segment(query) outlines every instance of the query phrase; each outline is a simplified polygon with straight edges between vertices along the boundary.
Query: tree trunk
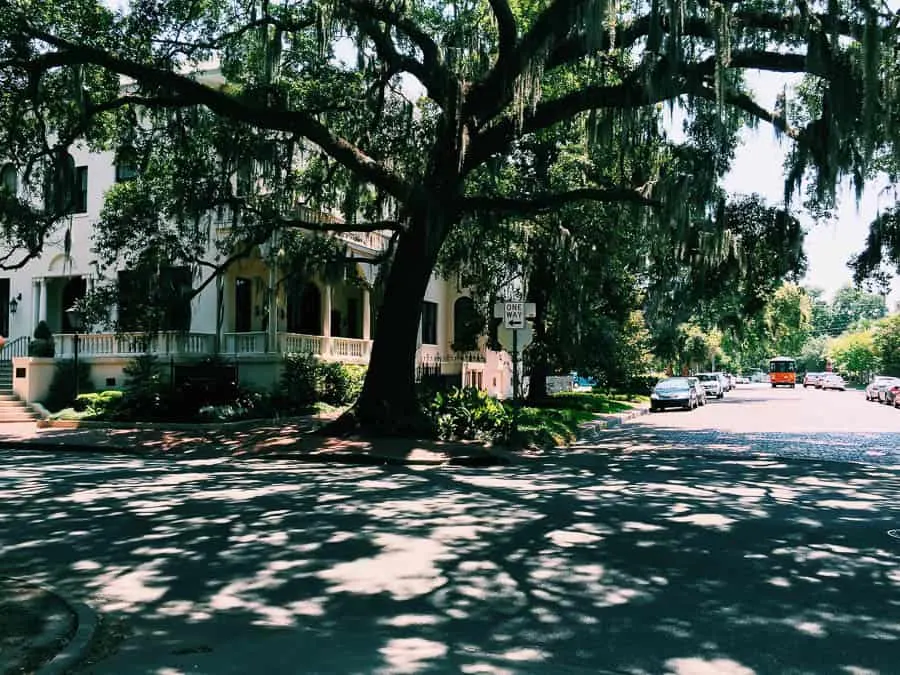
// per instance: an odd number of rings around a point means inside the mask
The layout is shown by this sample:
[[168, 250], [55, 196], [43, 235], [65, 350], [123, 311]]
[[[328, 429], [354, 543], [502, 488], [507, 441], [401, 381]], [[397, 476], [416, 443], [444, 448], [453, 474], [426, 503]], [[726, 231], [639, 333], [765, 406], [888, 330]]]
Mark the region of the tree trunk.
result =
[[549, 301], [549, 292], [553, 281], [550, 266], [546, 250], [536, 252], [534, 266], [531, 271], [528, 289], [529, 302], [535, 303], [535, 317], [533, 322], [534, 332], [533, 341], [529, 351], [529, 360], [530, 364], [528, 401], [535, 403], [542, 401], [548, 397], [547, 381], [550, 371], [548, 348], [546, 342], [546, 317]]
[[377, 315], [372, 352], [362, 392], [353, 407], [323, 431], [329, 435], [346, 435], [351, 434], [416, 436], [431, 433], [431, 427], [417, 399], [415, 376], [417, 342], [423, 301], [441, 246], [448, 230], [440, 204], [434, 204], [412, 222], [409, 229], [400, 235], [396, 252], [387, 277], [383, 302]]

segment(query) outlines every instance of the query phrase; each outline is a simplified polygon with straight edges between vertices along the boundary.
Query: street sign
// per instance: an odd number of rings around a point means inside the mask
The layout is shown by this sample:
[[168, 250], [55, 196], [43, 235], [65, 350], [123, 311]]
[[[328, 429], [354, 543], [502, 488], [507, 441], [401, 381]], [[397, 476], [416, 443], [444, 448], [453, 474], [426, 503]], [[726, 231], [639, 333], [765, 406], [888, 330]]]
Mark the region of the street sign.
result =
[[524, 303], [520, 302], [508, 302], [504, 304], [504, 327], [511, 329], [521, 329], [525, 327], [525, 312]]
[[503, 326], [512, 329], [522, 329], [526, 327], [526, 320], [536, 317], [536, 308], [535, 303], [515, 302], [499, 302], [494, 305], [494, 317], [503, 319]]
[[534, 330], [529, 328], [523, 329], [509, 329], [503, 326], [499, 326], [497, 333], [498, 340], [504, 349], [511, 354], [517, 351], [520, 355], [533, 341]]

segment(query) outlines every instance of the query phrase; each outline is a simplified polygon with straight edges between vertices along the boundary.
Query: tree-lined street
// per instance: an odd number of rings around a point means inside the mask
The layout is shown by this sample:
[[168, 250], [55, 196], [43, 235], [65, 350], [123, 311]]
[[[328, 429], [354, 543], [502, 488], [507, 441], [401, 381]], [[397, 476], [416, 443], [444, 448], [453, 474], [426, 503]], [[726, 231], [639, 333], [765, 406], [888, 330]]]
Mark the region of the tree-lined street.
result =
[[[6, 515], [0, 530], [3, 575], [27, 575], [89, 601], [128, 631], [116, 654], [83, 670], [97, 674], [293, 672], [354, 673], [468, 672], [797, 673], [893, 672], [897, 662], [900, 542], [886, 533], [900, 525], [900, 469], [896, 440], [900, 411], [866, 402], [861, 392], [826, 392], [750, 385], [691, 413], [676, 411], [647, 416], [578, 444], [494, 470], [458, 470], [297, 465], [287, 461], [198, 460], [173, 462], [107, 455], [4, 453], [0, 484]], [[815, 461], [751, 456], [750, 450], [819, 457]], [[883, 466], [841, 462], [864, 455]]]

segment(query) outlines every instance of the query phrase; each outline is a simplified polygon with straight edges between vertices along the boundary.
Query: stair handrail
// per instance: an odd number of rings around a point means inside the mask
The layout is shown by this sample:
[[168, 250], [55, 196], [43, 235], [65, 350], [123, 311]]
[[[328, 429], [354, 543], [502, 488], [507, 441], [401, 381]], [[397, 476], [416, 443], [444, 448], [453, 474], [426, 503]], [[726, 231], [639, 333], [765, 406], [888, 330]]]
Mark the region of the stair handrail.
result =
[[2, 349], [0, 349], [0, 360], [10, 360], [13, 358], [24, 357], [28, 356], [28, 351], [30, 340], [29, 336], [22, 336], [10, 341], [6, 342]]

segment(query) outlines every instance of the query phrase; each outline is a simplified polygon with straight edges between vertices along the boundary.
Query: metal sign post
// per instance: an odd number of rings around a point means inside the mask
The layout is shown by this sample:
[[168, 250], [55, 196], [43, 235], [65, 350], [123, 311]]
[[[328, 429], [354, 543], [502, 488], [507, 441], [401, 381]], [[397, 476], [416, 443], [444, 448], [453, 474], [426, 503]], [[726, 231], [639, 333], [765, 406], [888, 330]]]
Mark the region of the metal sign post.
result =
[[530, 345], [533, 338], [533, 330], [527, 327], [527, 319], [533, 318], [536, 313], [535, 303], [515, 302], [504, 302], [494, 304], [494, 318], [503, 318], [503, 323], [498, 329], [498, 340], [504, 348], [510, 352], [513, 364], [512, 382], [513, 388], [513, 400], [518, 400], [520, 391], [520, 380], [519, 367], [521, 352]]

